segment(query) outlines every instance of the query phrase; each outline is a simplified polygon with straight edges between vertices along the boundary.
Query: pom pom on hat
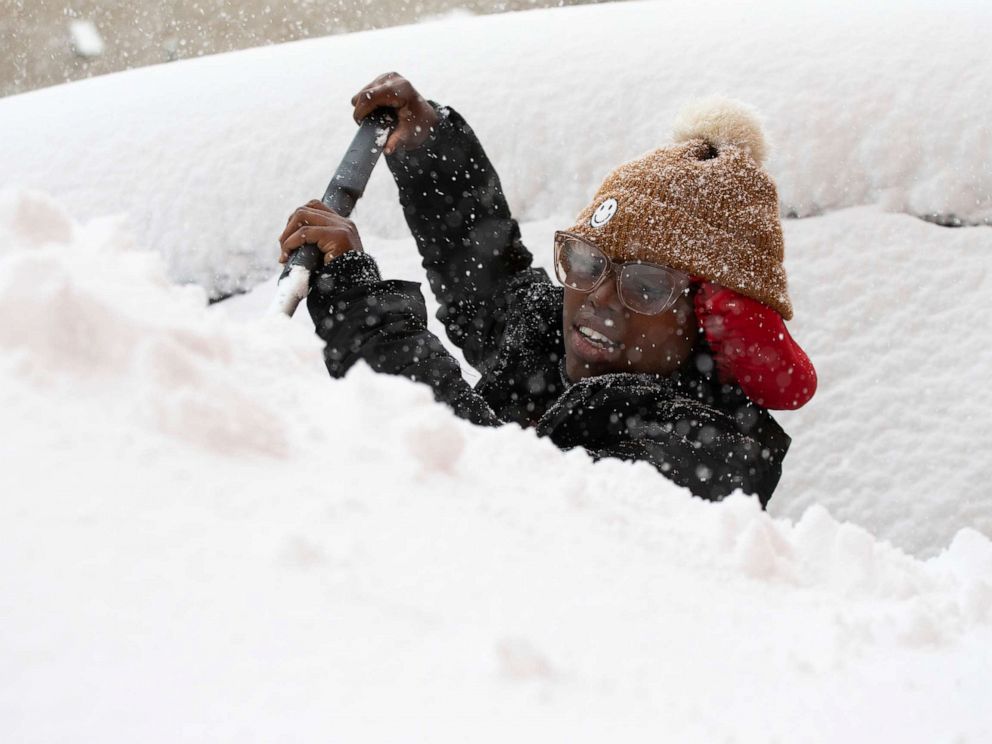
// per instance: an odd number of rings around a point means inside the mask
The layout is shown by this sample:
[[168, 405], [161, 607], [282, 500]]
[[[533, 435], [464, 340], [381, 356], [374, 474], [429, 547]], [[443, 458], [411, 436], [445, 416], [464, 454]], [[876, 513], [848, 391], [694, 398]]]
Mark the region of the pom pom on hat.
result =
[[694, 139], [703, 139], [719, 151], [723, 146], [732, 145], [746, 151], [760, 166], [767, 155], [767, 144], [761, 123], [754, 111], [741, 102], [723, 98], [707, 98], [691, 102], [683, 107], [676, 118], [673, 131], [675, 142], [679, 143]]

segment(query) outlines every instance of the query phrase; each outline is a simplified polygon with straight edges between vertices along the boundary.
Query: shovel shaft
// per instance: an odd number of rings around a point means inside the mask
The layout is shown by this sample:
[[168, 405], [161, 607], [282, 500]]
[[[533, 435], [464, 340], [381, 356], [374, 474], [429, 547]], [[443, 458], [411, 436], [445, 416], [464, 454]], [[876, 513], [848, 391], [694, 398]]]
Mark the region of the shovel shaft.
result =
[[[342, 216], [349, 216], [363, 193], [373, 170], [379, 158], [395, 119], [390, 109], [382, 108], [367, 116], [361, 123], [350, 146], [329, 183], [322, 198], [322, 203]], [[276, 294], [269, 310], [269, 314], [280, 313], [292, 316], [301, 301], [308, 294], [310, 273], [322, 264], [323, 254], [315, 244], [306, 244], [291, 254], [279, 279]]]

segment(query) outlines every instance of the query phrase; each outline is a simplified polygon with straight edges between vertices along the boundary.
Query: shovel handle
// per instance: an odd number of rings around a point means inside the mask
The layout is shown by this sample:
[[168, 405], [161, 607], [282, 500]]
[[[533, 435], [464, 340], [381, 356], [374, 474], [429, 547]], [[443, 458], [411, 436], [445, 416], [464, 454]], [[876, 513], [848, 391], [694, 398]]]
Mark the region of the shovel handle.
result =
[[[394, 112], [388, 108], [379, 108], [363, 119], [346, 153], [329, 183], [321, 200], [323, 204], [344, 217], [348, 217], [363, 194], [375, 165], [378, 161], [395, 120]], [[323, 264], [323, 254], [316, 245], [309, 243], [292, 252], [278, 281], [276, 296], [269, 310], [270, 314], [281, 313], [292, 316], [300, 302], [309, 292], [309, 273]]]

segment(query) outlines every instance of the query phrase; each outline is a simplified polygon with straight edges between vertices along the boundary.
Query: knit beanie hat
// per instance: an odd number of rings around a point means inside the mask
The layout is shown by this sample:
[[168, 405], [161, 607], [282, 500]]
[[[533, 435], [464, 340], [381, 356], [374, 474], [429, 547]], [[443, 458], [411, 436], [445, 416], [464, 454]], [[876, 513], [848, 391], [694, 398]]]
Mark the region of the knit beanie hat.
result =
[[776, 187], [762, 166], [766, 148], [762, 127], [755, 116], [744, 104], [724, 99], [707, 99], [687, 106], [676, 119], [675, 145], [659, 148], [614, 170], [604, 181], [591, 204], [582, 211], [569, 231], [589, 240], [616, 261], [640, 260], [666, 265], [702, 279], [722, 285], [771, 307], [787, 320], [793, 316], [783, 264], [784, 247]]

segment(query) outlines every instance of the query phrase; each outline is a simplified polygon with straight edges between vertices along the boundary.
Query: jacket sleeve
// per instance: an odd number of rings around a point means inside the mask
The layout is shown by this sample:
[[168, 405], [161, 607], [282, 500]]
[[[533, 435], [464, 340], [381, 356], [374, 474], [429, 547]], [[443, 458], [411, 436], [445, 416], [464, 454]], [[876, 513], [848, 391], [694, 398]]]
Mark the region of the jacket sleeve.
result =
[[627, 375], [608, 375], [582, 380], [571, 386], [542, 420], [538, 432], [565, 449], [583, 445], [595, 458], [609, 457], [650, 463], [670, 480], [689, 489], [694, 495], [710, 500], [720, 500], [739, 489], [748, 494], [757, 495], [763, 507], [767, 504], [781, 476], [782, 462], [791, 440], [766, 411], [745, 400], [735, 412], [731, 413], [675, 390], [632, 382]]
[[467, 361], [485, 375], [493, 367], [506, 323], [508, 305], [531, 284], [551, 284], [545, 271], [531, 268], [532, 256], [521, 241], [518, 223], [512, 218], [498, 176], [471, 128], [455, 110], [434, 104], [440, 118], [426, 144], [411, 152], [398, 152], [386, 158], [397, 185], [404, 214], [419, 250], [430, 286], [440, 306], [437, 315], [452, 342], [461, 348]]
[[436, 399], [447, 404], [461, 417], [482, 425], [497, 425], [501, 423], [487, 403], [463, 379], [459, 365], [436, 336], [427, 330], [426, 306], [418, 284], [404, 281], [382, 281], [375, 260], [365, 253], [347, 252], [313, 273], [307, 303], [317, 333], [325, 342], [325, 362], [331, 377], [342, 377], [361, 358], [375, 371], [404, 376], [430, 386]]

